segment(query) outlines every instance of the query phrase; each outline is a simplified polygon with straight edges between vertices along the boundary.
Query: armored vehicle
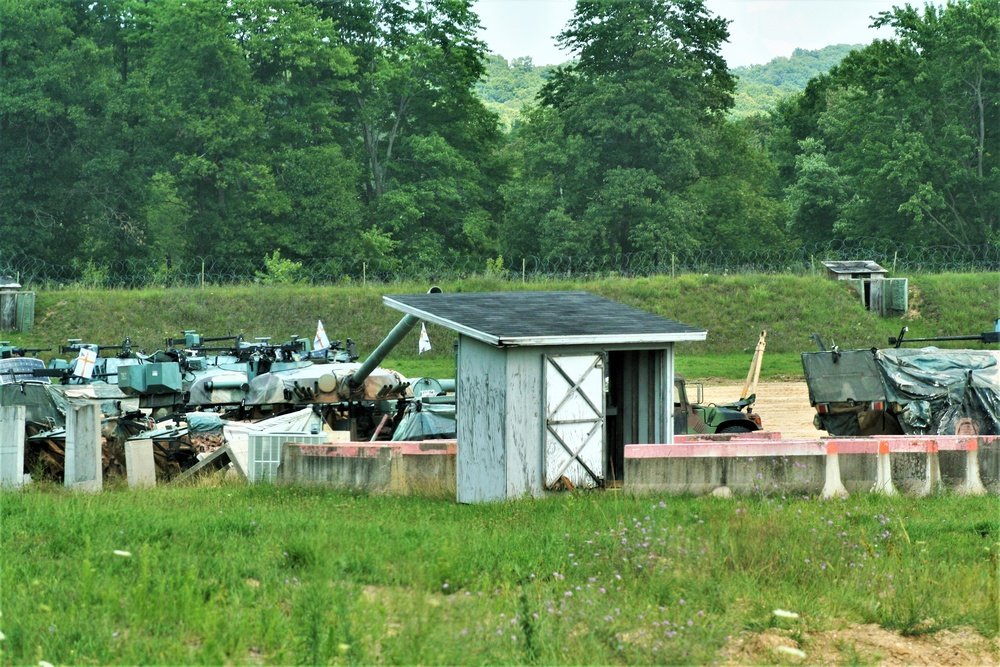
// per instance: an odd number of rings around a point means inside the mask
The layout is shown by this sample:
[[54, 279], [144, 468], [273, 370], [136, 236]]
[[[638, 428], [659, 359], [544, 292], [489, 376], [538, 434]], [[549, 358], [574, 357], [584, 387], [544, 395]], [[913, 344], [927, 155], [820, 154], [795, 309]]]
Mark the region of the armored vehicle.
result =
[[969, 336], [905, 339], [906, 327], [898, 337], [889, 338], [892, 348], [842, 351], [835, 348], [827, 351], [816, 335], [822, 351], [801, 354], [811, 404], [817, 411], [813, 421], [817, 428], [838, 436], [907, 434], [911, 435], [1000, 434], [1000, 350], [944, 349], [930, 346], [918, 349], [901, 348], [902, 343], [965, 340], [977, 340], [984, 344], [1000, 343], [1000, 325], [998, 331]]

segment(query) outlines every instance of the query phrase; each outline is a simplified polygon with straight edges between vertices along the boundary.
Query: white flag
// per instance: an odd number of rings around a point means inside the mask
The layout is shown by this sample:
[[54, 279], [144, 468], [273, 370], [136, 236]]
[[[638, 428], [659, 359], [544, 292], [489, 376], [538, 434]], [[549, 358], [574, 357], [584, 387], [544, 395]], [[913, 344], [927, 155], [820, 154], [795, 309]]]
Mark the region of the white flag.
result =
[[317, 331], [314, 340], [314, 350], [322, 350], [330, 347], [330, 342], [320, 319], [318, 321]]
[[422, 323], [420, 335], [418, 345], [418, 354], [422, 354], [423, 352], [431, 350], [431, 344], [426, 329], [426, 325]]
[[75, 364], [74, 375], [88, 379], [92, 378], [97, 358], [97, 352], [89, 348], [81, 348]]

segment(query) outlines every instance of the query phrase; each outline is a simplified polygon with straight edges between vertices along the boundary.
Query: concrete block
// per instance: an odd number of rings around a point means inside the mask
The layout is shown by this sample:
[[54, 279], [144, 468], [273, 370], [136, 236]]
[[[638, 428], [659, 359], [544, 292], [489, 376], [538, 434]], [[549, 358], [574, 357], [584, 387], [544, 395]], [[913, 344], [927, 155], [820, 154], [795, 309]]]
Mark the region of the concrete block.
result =
[[124, 444], [125, 452], [128, 483], [130, 487], [152, 487], [156, 485], [156, 471], [152, 439], [147, 438], [129, 440]]
[[66, 415], [65, 486], [74, 490], [92, 492], [100, 491], [103, 486], [102, 446], [101, 427], [101, 412], [97, 403], [78, 401], [70, 401], [67, 406]]
[[17, 488], [23, 484], [24, 476], [25, 417], [26, 409], [24, 405], [0, 407], [0, 488]]

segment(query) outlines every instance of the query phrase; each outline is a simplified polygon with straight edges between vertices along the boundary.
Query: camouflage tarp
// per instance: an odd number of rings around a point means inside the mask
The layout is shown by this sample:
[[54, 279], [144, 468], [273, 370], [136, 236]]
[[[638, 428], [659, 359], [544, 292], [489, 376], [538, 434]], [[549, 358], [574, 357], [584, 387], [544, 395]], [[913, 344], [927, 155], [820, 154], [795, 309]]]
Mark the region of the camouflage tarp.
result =
[[1000, 352], [987, 350], [945, 350], [932, 347], [920, 349], [887, 349], [876, 351], [875, 360], [889, 402], [902, 406], [899, 416], [900, 425], [906, 434], [1000, 434]]

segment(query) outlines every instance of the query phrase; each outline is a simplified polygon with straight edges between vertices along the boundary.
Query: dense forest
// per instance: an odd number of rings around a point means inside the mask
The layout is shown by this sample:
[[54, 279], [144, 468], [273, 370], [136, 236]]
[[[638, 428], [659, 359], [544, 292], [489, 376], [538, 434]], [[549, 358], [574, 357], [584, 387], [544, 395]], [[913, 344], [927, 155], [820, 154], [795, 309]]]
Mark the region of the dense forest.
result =
[[[792, 248], [829, 239], [868, 239], [977, 249], [1000, 241], [1000, 0], [957, 0], [944, 6], [900, 6], [876, 18], [894, 37], [858, 47], [834, 47], [811, 74], [798, 53], [772, 81], [756, 79], [756, 68], [730, 70], [719, 51], [729, 35], [727, 18], [710, 13], [701, 0], [580, 0], [558, 40], [574, 57], [559, 68], [539, 68], [527, 58], [506, 62], [477, 38], [479, 21], [469, 0], [0, 0], [0, 258], [31, 256], [55, 265], [94, 268], [129, 259], [163, 271], [194, 257], [339, 261], [356, 257], [401, 266], [470, 260], [487, 265], [502, 258], [592, 256], [626, 265], [635, 253], [667, 254], [718, 246], [740, 251]], [[738, 76], [749, 86], [806, 86], [765, 113], [734, 114]]]

